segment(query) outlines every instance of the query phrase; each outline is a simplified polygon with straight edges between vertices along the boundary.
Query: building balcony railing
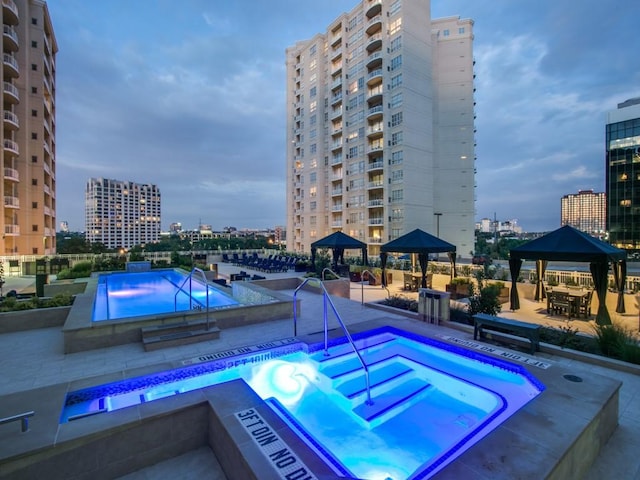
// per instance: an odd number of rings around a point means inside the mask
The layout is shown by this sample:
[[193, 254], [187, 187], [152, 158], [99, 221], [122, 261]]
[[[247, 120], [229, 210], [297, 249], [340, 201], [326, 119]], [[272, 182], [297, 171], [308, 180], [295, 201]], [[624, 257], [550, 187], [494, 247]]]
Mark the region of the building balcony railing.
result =
[[383, 130], [383, 123], [380, 123], [373, 126], [370, 126], [367, 130], [367, 134], [369, 138], [382, 136]]
[[370, 144], [367, 148], [367, 153], [373, 153], [382, 151], [384, 144], [383, 142], [377, 142], [379, 143], [374, 143]]
[[373, 35], [367, 39], [368, 44], [367, 42], [366, 48], [368, 52], [374, 51], [380, 48], [382, 44], [382, 37], [381, 33], [375, 33], [377, 34]]
[[8, 139], [4, 139], [4, 149], [9, 151], [17, 155], [19, 154], [19, 147], [17, 143], [12, 140]]
[[331, 210], [333, 212], [340, 212], [344, 209], [343, 208], [341, 204], [337, 205], [332, 205]]
[[5, 207], [14, 208], [20, 208], [20, 202], [18, 197], [10, 196], [5, 194], [4, 199], [4, 203]]
[[369, 2], [366, 8], [366, 14], [368, 18], [370, 18], [380, 13], [381, 12], [382, 4], [382, 0], [369, 0]]
[[384, 218], [382, 217], [372, 217], [374, 218], [369, 218], [368, 223], [370, 225], [382, 225], [384, 222]]
[[383, 15], [379, 14], [369, 19], [367, 24], [366, 31], [367, 34], [370, 35], [375, 33], [381, 30], [382, 26], [382, 16]]
[[5, 110], [4, 113], [4, 118], [5, 124], [8, 128], [15, 129], [19, 128], [19, 119], [17, 115], [11, 111]]
[[384, 167], [384, 162], [383, 160], [379, 160], [368, 164], [367, 167], [367, 171], [371, 171], [381, 169], [385, 168]]
[[7, 224], [5, 224], [4, 229], [4, 234], [8, 236], [19, 236], [20, 234], [20, 229], [19, 225]]
[[6, 168], [5, 166], [4, 171], [4, 179], [7, 180], [11, 180], [17, 182], [19, 182], [19, 171], [15, 169], [11, 168]]
[[343, 160], [342, 156], [335, 156], [337, 157], [333, 157], [331, 161], [331, 165], [337, 165], [342, 164]]
[[367, 116], [370, 120], [374, 117], [381, 116], [383, 112], [383, 105], [378, 105], [369, 109], [367, 113]]
[[14, 51], [18, 50], [19, 41], [17, 33], [14, 28], [9, 25], [3, 25], [3, 41], [4, 47], [7, 51], [9, 50]]
[[378, 237], [369, 237], [368, 239], [368, 243], [373, 244], [381, 244], [382, 242], [382, 238]]
[[339, 75], [336, 79], [335, 78], [331, 84], [331, 88], [332, 90], [337, 88], [341, 86], [342, 84], [342, 77], [340, 76]]
[[336, 227], [342, 227], [343, 222], [341, 221], [343, 220], [332, 220], [331, 222], [331, 226], [335, 228]]
[[342, 141], [338, 141], [340, 142], [333, 142], [331, 148], [333, 150], [339, 149], [342, 148]]
[[19, 20], [19, 14], [17, 6], [13, 0], [2, 0], [3, 12], [3, 23], [9, 23], [13, 25], [18, 24]]
[[335, 189], [331, 191], [331, 195], [334, 196], [338, 196], [342, 195], [343, 190], [341, 189], [343, 188], [338, 188], [340, 189]]
[[4, 82], [3, 85], [4, 98], [5, 102], [13, 103], [17, 103], [20, 99], [18, 89], [12, 84], [8, 82]]
[[5, 68], [5, 72], [7, 72], [11, 76], [15, 77], [19, 76], [19, 68], [17, 60], [11, 54], [3, 53], [3, 64], [8, 68]]
[[382, 188], [384, 187], [384, 183], [382, 180], [378, 180], [376, 181], [372, 181], [368, 183], [367, 188], [370, 189], [375, 189]]
[[331, 102], [332, 105], [334, 105], [342, 101], [342, 94], [341, 92], [338, 94], [333, 96]]
[[51, 191], [49, 186], [45, 184], [44, 186], [43, 184], [43, 190], [46, 194], [50, 195]]

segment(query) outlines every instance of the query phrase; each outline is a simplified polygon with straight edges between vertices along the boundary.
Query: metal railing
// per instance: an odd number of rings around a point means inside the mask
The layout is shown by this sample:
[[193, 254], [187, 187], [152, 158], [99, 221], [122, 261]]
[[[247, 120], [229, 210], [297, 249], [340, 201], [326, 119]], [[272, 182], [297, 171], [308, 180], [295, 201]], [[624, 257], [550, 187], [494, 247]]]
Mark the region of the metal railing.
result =
[[[324, 334], [324, 352], [325, 356], [329, 356], [328, 349], [328, 310], [327, 305], [330, 305], [333, 312], [344, 332], [347, 339], [354, 351], [361, 364], [364, 371], [365, 377], [367, 396], [366, 405], [372, 405], [373, 403], [371, 399], [369, 369], [361, 354], [357, 348], [351, 336], [339, 314], [324, 285], [321, 279], [307, 278], [295, 289], [293, 296], [293, 308], [294, 336], [297, 336], [297, 314], [296, 299], [298, 291], [311, 281], [318, 282], [323, 293], [323, 312]], [[324, 276], [324, 271], [330, 269], [324, 269], [322, 273]]]
[[[365, 281], [363, 278], [365, 272], [370, 277], [374, 277], [375, 279], [375, 276], [371, 271], [367, 270], [363, 270], [362, 272], [361, 270], [361, 282], [360, 280], [361, 288], [361, 304], [364, 305], [364, 287]], [[387, 282], [381, 281], [381, 285], [387, 292], [387, 297], [388, 299], [391, 295], [387, 285], [384, 284]]]
[[[189, 299], [189, 307], [192, 308], [192, 302], [194, 301], [192, 293], [192, 289], [193, 277], [194, 273], [198, 273], [202, 276], [202, 280], [205, 288], [206, 310], [206, 328], [207, 332], [210, 328], [209, 307], [209, 285], [206, 276], [203, 271], [199, 267], [194, 267], [187, 278], [186, 278], [178, 288], [174, 297], [174, 310], [177, 311], [177, 296], [182, 292], [188, 295]], [[189, 284], [189, 289], [188, 293], [184, 288], [184, 287], [188, 280]], [[201, 303], [196, 301], [196, 303], [201, 304]]]
[[28, 419], [36, 414], [34, 411], [30, 411], [4, 418], [0, 418], [0, 425], [14, 422], [19, 421], [21, 422], [21, 432], [27, 432], [29, 429], [29, 423]]

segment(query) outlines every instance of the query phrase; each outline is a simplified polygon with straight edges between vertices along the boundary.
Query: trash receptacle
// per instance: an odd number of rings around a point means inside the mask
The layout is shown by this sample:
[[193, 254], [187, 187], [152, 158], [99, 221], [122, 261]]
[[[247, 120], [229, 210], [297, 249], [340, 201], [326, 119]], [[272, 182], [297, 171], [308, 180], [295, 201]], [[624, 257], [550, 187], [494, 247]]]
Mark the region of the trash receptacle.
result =
[[419, 288], [418, 312], [424, 321], [434, 324], [439, 324], [443, 321], [448, 321], [450, 317], [450, 310], [449, 305], [450, 293], [423, 288]]
[[48, 276], [47, 274], [36, 274], [36, 296], [39, 297], [44, 297], [44, 286], [47, 282]]

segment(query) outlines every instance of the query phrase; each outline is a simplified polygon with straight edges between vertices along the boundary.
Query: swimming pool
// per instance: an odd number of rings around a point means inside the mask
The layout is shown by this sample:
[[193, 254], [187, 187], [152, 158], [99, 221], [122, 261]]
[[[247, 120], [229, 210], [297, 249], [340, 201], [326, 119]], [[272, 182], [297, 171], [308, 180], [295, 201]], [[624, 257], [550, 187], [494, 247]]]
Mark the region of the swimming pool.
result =
[[338, 475], [370, 479], [428, 478], [482, 438], [544, 390], [544, 386], [521, 366], [390, 327], [385, 327], [352, 335], [370, 370], [372, 406], [367, 404], [364, 377], [356, 357], [344, 338], [333, 341], [326, 356], [322, 344], [307, 345], [292, 339], [280, 342], [278, 347], [266, 349], [247, 348], [247, 354], [228, 357], [221, 353], [216, 360], [169, 371], [68, 393], [61, 417], [61, 424], [239, 378], [244, 380], [312, 448], [323, 457]]
[[208, 285], [204, 284], [202, 280], [196, 277], [189, 279], [189, 274], [183, 271], [171, 269], [164, 269], [145, 272], [100, 274], [98, 281], [92, 316], [92, 321], [101, 321], [197, 309], [202, 310], [207, 308], [207, 292], [209, 309], [234, 306], [240, 304], [234, 298]]

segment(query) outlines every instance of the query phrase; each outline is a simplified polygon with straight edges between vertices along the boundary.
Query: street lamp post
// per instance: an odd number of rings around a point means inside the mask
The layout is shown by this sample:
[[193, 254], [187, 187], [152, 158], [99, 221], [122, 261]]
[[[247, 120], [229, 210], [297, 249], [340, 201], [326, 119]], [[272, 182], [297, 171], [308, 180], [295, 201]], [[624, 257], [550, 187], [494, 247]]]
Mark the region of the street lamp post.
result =
[[436, 224], [437, 230], [436, 228], [437, 235], [436, 235], [439, 239], [439, 230], [440, 218], [443, 214], [440, 212], [434, 212], [434, 214], [432, 215], [436, 216]]

